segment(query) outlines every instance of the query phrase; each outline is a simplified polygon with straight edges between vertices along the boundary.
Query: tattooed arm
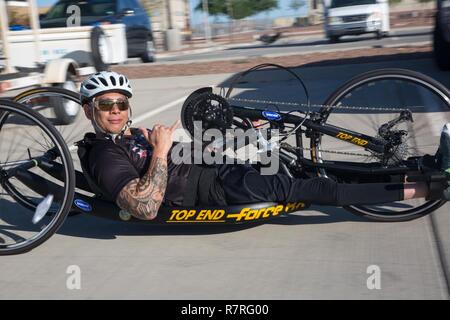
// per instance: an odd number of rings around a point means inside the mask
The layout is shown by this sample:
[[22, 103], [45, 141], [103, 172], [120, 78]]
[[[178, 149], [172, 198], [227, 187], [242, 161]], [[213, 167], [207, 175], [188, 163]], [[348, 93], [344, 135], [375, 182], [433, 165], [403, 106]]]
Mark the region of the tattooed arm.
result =
[[155, 125], [150, 135], [146, 128], [141, 128], [142, 133], [153, 147], [153, 151], [152, 159], [146, 174], [139, 179], [135, 179], [128, 183], [120, 192], [116, 201], [117, 205], [122, 209], [127, 211], [132, 215], [137, 218], [145, 220], [149, 220], [154, 219], [157, 215], [158, 210], [163, 200], [166, 189], [168, 172], [167, 171], [167, 156], [173, 141], [172, 137], [175, 130], [179, 125], [179, 120], [170, 127]]
[[153, 220], [157, 215], [158, 210], [163, 200], [167, 184], [167, 161], [166, 157], [161, 157], [153, 156], [149, 168], [142, 178], [130, 181], [120, 192], [117, 198], [116, 203], [121, 209], [125, 210], [135, 217], [144, 220]]

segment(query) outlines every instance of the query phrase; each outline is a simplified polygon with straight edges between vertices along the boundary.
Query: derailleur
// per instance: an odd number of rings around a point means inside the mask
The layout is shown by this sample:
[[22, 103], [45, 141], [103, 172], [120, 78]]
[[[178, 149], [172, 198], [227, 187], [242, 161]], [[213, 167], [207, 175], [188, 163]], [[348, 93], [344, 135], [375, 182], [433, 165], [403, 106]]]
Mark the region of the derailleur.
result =
[[414, 122], [411, 111], [407, 110], [403, 110], [398, 117], [382, 125], [378, 130], [379, 137], [386, 142], [384, 154], [380, 155], [380, 159], [385, 165], [390, 164], [394, 164], [399, 162], [403, 160], [407, 154], [407, 147], [404, 143], [405, 139], [408, 135], [408, 130], [394, 130], [393, 128], [399, 124], [405, 122]]
[[414, 122], [411, 111], [409, 110], [403, 110], [397, 118], [390, 121], [384, 124], [378, 129], [378, 133], [381, 138], [388, 142], [389, 147], [394, 147], [403, 143], [404, 137], [408, 135], [408, 131], [404, 130], [392, 130], [393, 127], [401, 123], [406, 122]]

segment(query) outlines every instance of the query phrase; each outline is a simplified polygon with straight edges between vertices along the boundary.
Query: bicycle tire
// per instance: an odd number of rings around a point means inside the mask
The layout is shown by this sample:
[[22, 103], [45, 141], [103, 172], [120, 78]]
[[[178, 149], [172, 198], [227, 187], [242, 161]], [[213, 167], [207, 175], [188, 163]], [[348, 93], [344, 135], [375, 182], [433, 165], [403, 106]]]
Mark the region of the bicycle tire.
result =
[[13, 101], [23, 104], [28, 100], [33, 98], [39, 95], [44, 93], [50, 95], [48, 96], [62, 97], [81, 104], [80, 98], [80, 94], [70, 90], [62, 88], [56, 87], [39, 87], [24, 91], [14, 97], [13, 96]]
[[0, 243], [0, 255], [12, 255], [27, 252], [35, 248], [43, 243], [51, 237], [59, 228], [63, 223], [69, 212], [73, 201], [75, 186], [75, 172], [71, 156], [67, 146], [57, 130], [53, 126], [50, 121], [35, 111], [26, 106], [11, 100], [0, 99], [0, 123], [2, 123], [0, 130], [2, 130], [5, 119], [11, 115], [23, 117], [31, 123], [37, 126], [47, 135], [58, 151], [61, 162], [64, 166], [64, 172], [65, 182], [61, 204], [57, 212], [52, 216], [51, 221], [45, 226], [35, 235], [30, 238], [16, 244], [7, 245]]
[[[407, 81], [419, 86], [419, 88], [425, 88], [429, 90], [437, 97], [441, 99], [442, 104], [450, 109], [450, 91], [443, 85], [430, 77], [414, 71], [394, 68], [382, 69], [366, 72], [353, 78], [334, 91], [326, 100], [320, 112], [324, 113], [327, 122], [330, 115], [336, 107], [340, 103], [347, 97], [351, 100], [353, 94], [364, 86], [373, 87], [376, 81], [386, 81], [390, 80], [403, 81]], [[401, 212], [393, 214], [392, 211], [379, 211], [375, 210], [370, 206], [354, 205], [343, 207], [350, 212], [357, 215], [363, 216], [372, 220], [388, 222], [412, 220], [426, 215], [441, 207], [447, 201], [436, 200], [434, 201], [428, 201], [416, 207], [411, 208]], [[323, 161], [320, 150], [322, 141], [322, 136], [315, 139], [311, 139], [311, 158], [319, 162]], [[321, 176], [327, 176], [325, 169], [320, 169], [317, 173]]]
[[[50, 99], [49, 106], [53, 108], [56, 116], [56, 123], [53, 125], [68, 125], [73, 123], [79, 114], [79, 110], [76, 111], [74, 110], [74, 106], [64, 106], [65, 103], [69, 103], [73, 102], [81, 106], [80, 94], [74, 91], [72, 91], [60, 86], [54, 86], [52, 87], [40, 87], [27, 90], [13, 97], [13, 100], [22, 104], [25, 104], [29, 101], [34, 98], [41, 97], [45, 95]], [[69, 113], [65, 110], [63, 110], [67, 108], [72, 109]], [[69, 101], [62, 101], [62, 99], [67, 99]], [[79, 109], [82, 107], [77, 107]], [[59, 102], [58, 99], [61, 99]], [[70, 80], [70, 76], [68, 79]]]
[[[79, 93], [63, 88], [59, 87], [39, 87], [27, 90], [13, 97], [13, 101], [23, 104], [25, 104], [32, 99], [37, 98], [44, 96], [50, 98], [63, 98], [81, 105], [80, 97]], [[26, 207], [32, 210], [36, 208], [35, 204], [28, 201], [29, 200], [18, 192], [16, 195], [16, 201], [20, 202], [22, 206]], [[64, 131], [61, 131], [65, 124], [61, 124], [63, 125], [57, 127], [59, 130], [60, 135], [62, 135]], [[2, 125], [0, 121], [0, 131]], [[49, 101], [50, 105], [51, 105], [52, 101]], [[52, 125], [56, 127], [56, 123]], [[68, 143], [66, 140], [66, 144]]]

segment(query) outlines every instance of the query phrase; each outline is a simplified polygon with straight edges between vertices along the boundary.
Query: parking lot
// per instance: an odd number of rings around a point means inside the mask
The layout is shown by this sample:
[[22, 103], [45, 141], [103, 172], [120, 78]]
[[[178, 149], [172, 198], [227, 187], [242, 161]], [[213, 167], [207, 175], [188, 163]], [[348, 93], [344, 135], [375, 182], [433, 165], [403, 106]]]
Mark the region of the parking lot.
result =
[[[447, 232], [450, 223], [448, 203], [431, 215], [414, 221], [398, 223], [375, 223], [353, 215], [340, 208], [314, 206], [291, 216], [260, 225], [232, 226], [159, 226], [118, 223], [83, 215], [68, 218], [59, 232], [43, 245], [27, 254], [3, 257], [0, 266], [0, 299], [28, 298], [99, 299], [393, 299], [449, 299], [450, 237]], [[151, 127], [156, 123], [170, 124], [179, 118], [181, 105], [187, 95], [198, 87], [227, 82], [232, 74], [220, 74], [132, 79], [135, 95], [132, 101], [135, 125]], [[362, 64], [342, 63], [334, 65], [307, 65], [294, 69], [304, 80], [310, 92], [312, 103], [322, 103], [329, 94], [342, 83], [355, 75], [368, 70], [389, 67], [409, 68], [429, 75], [450, 87], [449, 73], [439, 72], [430, 58], [400, 60], [390, 59]], [[77, 266], [81, 271], [81, 289], [70, 290], [67, 286], [69, 266]], [[367, 283], [374, 265], [380, 269], [381, 288], [370, 289]], [[71, 133], [80, 137], [84, 131], [89, 129], [89, 123], [80, 115]], [[282, 86], [275, 81], [262, 83], [266, 95], [276, 95]], [[442, 123], [450, 121], [450, 114], [443, 114]]]

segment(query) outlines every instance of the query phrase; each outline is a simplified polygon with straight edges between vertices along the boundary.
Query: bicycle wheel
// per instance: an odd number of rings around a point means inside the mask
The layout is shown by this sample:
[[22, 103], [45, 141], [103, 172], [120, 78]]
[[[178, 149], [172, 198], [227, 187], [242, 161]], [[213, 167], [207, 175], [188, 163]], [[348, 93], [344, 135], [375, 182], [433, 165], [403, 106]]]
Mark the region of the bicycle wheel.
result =
[[30, 105], [39, 111], [46, 108], [51, 108], [56, 116], [52, 121], [55, 125], [67, 125], [71, 124], [75, 121], [80, 109], [80, 95], [75, 91], [76, 87], [74, 82], [67, 81], [62, 87], [40, 87], [31, 89], [23, 92], [14, 97], [13, 100], [20, 103]]
[[[420, 73], [408, 70], [398, 69], [381, 69], [364, 73], [350, 80], [335, 91], [325, 102], [321, 110], [327, 117], [326, 122], [330, 124], [345, 128], [372, 136], [378, 136], [378, 130], [381, 125], [396, 118], [401, 110], [408, 109], [412, 112], [414, 122], [404, 122], [398, 125], [394, 130], [406, 130], [408, 134], [386, 163], [386, 158], [357, 146], [325, 135], [312, 139], [311, 144], [312, 149], [311, 158], [318, 163], [326, 161], [349, 161], [378, 166], [382, 163], [388, 166], [394, 166], [409, 157], [420, 156], [427, 154], [434, 155], [439, 145], [439, 136], [443, 124], [450, 121], [450, 93], [447, 88], [433, 79]], [[378, 221], [404, 221], [414, 219], [432, 212], [446, 202], [440, 201], [427, 201], [423, 199], [414, 199], [379, 205], [352, 205], [345, 208], [351, 212]], [[396, 176], [397, 180], [387, 177], [380, 176], [364, 177], [352, 176], [351, 183], [372, 182], [403, 181], [404, 177]], [[318, 173], [322, 176], [334, 178], [342, 182], [349, 182], [347, 178], [321, 168]]]
[[[17, 254], [31, 250], [41, 244], [54, 234], [64, 221], [71, 207], [74, 195], [75, 181], [75, 172], [69, 151], [64, 141], [58, 132], [48, 120], [26, 106], [9, 100], [1, 100], [0, 101], [0, 247], [0, 255]], [[52, 161], [61, 167], [61, 179], [57, 179], [51, 176], [38, 166], [45, 161]], [[46, 182], [37, 189], [32, 188], [41, 182]]]
[[[39, 87], [27, 90], [15, 96], [13, 100], [19, 103], [24, 104], [36, 111], [49, 120], [57, 130], [63, 139], [68, 147], [77, 170], [81, 170], [77, 153], [77, 148], [74, 143], [82, 138], [85, 132], [91, 131], [91, 123], [85, 119], [83, 122], [83, 117], [76, 116], [81, 106], [80, 97], [79, 93], [68, 89], [57, 87]], [[61, 122], [58, 116], [52, 119], [52, 109], [57, 115], [56, 109], [64, 107], [64, 113], [72, 114], [75, 118], [69, 122]]]
[[67, 89], [55, 87], [38, 87], [23, 92], [14, 97], [13, 99], [21, 104], [25, 104], [50, 120], [54, 126], [63, 138], [71, 153], [74, 164], [76, 170], [81, 171], [81, 167], [79, 161], [77, 153], [77, 148], [74, 142], [81, 140], [86, 132], [92, 132], [92, 125], [90, 121], [83, 116], [78, 116], [72, 123], [68, 125], [61, 123], [56, 119], [51, 119], [51, 112], [48, 111], [56, 108], [55, 106], [65, 105], [67, 110], [75, 110], [80, 107], [81, 104], [79, 92], [72, 91]]

